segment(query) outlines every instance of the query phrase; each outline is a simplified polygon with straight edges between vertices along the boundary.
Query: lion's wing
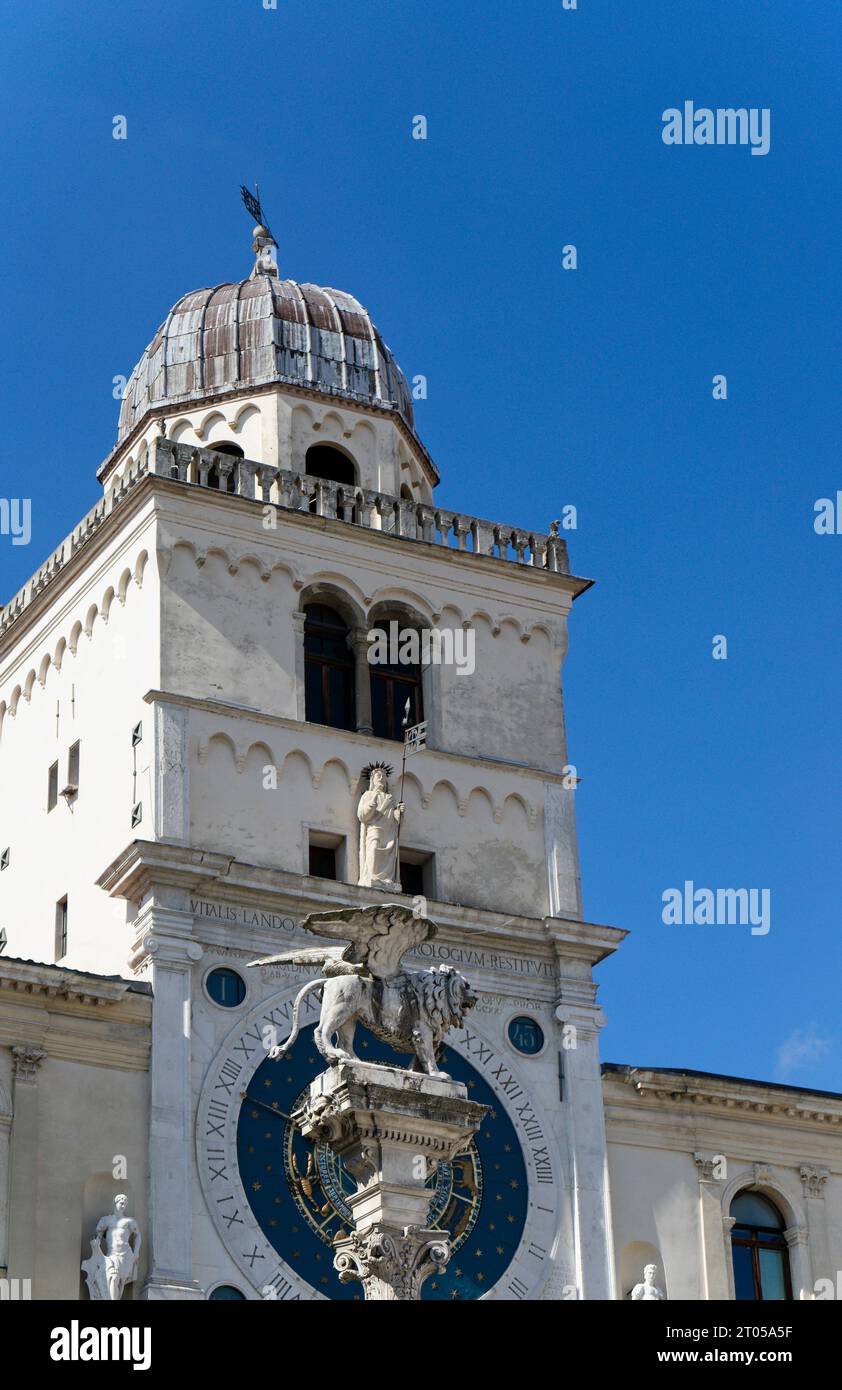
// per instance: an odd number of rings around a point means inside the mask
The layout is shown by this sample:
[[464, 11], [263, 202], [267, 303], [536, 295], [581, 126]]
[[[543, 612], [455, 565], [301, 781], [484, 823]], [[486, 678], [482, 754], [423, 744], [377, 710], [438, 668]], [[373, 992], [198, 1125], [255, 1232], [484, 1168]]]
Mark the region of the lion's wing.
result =
[[331, 958], [340, 958], [343, 953], [342, 947], [322, 947], [295, 950], [255, 960], [247, 963], [249, 967], [262, 966], [279, 963], [287, 963], [318, 966]]
[[404, 954], [435, 935], [436, 927], [428, 918], [414, 915], [411, 909], [395, 904], [360, 909], [352, 908], [311, 914], [301, 923], [304, 928], [319, 935], [342, 938], [349, 943], [342, 953], [346, 960], [365, 965], [372, 976], [386, 980], [397, 974]]

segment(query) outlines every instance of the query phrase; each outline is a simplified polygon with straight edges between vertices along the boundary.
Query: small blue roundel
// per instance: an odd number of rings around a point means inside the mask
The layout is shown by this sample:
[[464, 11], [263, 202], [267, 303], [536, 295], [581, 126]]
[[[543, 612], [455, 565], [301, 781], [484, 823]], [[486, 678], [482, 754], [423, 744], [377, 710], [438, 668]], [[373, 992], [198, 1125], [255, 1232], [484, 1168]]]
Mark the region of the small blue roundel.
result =
[[212, 1000], [223, 1007], [231, 1008], [236, 1007], [242, 1003], [246, 995], [246, 986], [240, 975], [230, 968], [222, 967], [211, 971], [206, 980], [206, 989]]
[[542, 1028], [536, 1020], [526, 1016], [518, 1016], [510, 1021], [508, 1028], [508, 1037], [513, 1047], [519, 1052], [528, 1056], [533, 1056], [539, 1053], [544, 1045], [544, 1034]]

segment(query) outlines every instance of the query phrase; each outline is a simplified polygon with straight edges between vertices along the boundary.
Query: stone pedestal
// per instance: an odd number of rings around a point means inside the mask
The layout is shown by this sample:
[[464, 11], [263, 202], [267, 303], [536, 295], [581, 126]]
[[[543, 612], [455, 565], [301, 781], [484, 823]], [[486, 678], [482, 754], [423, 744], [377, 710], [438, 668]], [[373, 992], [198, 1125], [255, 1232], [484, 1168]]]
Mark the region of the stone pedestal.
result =
[[488, 1107], [468, 1100], [464, 1084], [385, 1066], [350, 1060], [329, 1068], [312, 1082], [306, 1104], [292, 1116], [305, 1138], [328, 1145], [342, 1158], [358, 1189], [349, 1199], [354, 1219], [354, 1232], [336, 1242], [334, 1265], [343, 1283], [357, 1278], [363, 1285], [367, 1300], [418, 1300], [424, 1279], [445, 1267], [450, 1257], [449, 1233], [426, 1226], [431, 1196], [425, 1181], [440, 1163], [451, 1161], [477, 1131]]

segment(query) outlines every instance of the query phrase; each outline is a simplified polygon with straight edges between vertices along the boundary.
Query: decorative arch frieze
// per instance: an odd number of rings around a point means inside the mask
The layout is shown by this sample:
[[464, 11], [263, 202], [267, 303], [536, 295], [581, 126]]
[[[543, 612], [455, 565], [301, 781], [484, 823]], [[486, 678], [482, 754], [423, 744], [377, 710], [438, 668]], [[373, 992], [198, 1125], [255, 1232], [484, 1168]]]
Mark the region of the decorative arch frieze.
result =
[[[12, 717], [16, 716], [21, 696], [30, 704], [36, 683], [42, 689], [46, 689], [48, 673], [51, 667], [60, 673], [67, 651], [76, 658], [82, 634], [92, 641], [98, 622], [107, 625], [115, 598], [123, 607], [132, 582], [140, 590], [149, 557], [145, 548], [139, 554], [132, 568], [123, 570], [116, 587], [111, 583], [105, 588], [100, 602], [89, 604], [83, 618], [76, 616], [66, 636], [60, 636], [51, 652], [47, 650], [41, 652], [37, 666], [30, 669], [22, 686], [16, 685], [7, 702], [3, 702], [2, 709]], [[0, 731], [4, 721], [0, 720]]]
[[[297, 761], [305, 765], [314, 790], [318, 790], [328, 770], [335, 769], [343, 774], [350, 797], [360, 790], [360, 771], [354, 772], [344, 759], [335, 754], [316, 764], [306, 749], [298, 747], [279, 754], [265, 738], [237, 741], [224, 729], [196, 738], [195, 748], [198, 763], [204, 765], [214, 745], [227, 748], [238, 774], [243, 774], [253, 752], [258, 749], [266, 756], [266, 765], [274, 768], [280, 784], [290, 761]], [[536, 826], [540, 809], [518, 792], [509, 792], [501, 799], [496, 800], [492, 791], [481, 782], [460, 788], [447, 778], [440, 778], [431, 784], [425, 784], [415, 771], [407, 771], [404, 788], [414, 787], [423, 810], [429, 810], [436, 792], [447, 791], [459, 816], [464, 817], [468, 814], [472, 797], [478, 796], [485, 800], [496, 824], [501, 822], [509, 804], [519, 809], [530, 829]]]

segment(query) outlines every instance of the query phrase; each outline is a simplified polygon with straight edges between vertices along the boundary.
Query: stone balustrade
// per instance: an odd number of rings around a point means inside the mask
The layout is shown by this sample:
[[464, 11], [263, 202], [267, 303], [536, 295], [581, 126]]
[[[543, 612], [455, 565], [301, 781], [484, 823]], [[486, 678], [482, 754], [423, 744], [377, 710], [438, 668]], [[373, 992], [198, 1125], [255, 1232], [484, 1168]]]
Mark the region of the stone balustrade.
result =
[[307, 474], [219, 454], [210, 449], [181, 445], [162, 438], [157, 441], [154, 472], [192, 484], [206, 486], [288, 510], [308, 512], [388, 534], [564, 574], [569, 573], [566, 543], [557, 533], [556, 522], [548, 535], [486, 520], [363, 487], [327, 481]]
[[554, 521], [548, 535], [402, 498], [375, 490], [323, 480], [314, 476], [159, 438], [147, 458], [136, 464], [96, 504], [0, 612], [0, 635], [7, 629], [91, 537], [148, 472], [191, 485], [205, 487], [290, 511], [306, 512], [397, 537], [439, 545], [453, 551], [490, 557], [565, 575], [569, 573], [567, 548]]

